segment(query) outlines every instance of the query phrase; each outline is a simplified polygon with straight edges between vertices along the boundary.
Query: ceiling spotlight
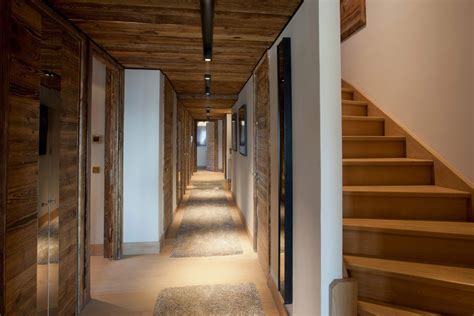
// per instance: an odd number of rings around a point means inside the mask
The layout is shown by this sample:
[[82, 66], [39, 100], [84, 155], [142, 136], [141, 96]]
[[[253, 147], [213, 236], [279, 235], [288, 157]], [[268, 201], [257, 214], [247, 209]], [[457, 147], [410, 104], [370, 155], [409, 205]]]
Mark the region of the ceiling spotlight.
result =
[[215, 0], [201, 0], [201, 17], [202, 27], [203, 49], [203, 55], [205, 62], [210, 62], [212, 59], [213, 30], [214, 12], [215, 4]]
[[211, 82], [211, 76], [210, 74], [206, 74], [204, 75], [205, 83], [205, 92], [206, 96], [210, 96], [211, 92], [210, 90]]

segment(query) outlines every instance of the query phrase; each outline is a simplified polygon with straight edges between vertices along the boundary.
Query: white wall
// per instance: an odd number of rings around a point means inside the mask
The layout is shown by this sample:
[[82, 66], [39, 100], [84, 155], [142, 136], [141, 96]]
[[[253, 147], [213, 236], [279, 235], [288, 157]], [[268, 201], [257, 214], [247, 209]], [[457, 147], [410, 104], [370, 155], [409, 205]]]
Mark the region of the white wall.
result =
[[367, 27], [344, 42], [342, 46], [342, 70], [343, 78], [352, 84], [390, 115], [437, 152], [466, 177], [474, 182], [474, 13], [474, 1], [470, 0], [415, 0], [402, 2], [391, 0], [367, 0]]
[[244, 215], [250, 232], [253, 233], [253, 213], [254, 209], [253, 198], [253, 192], [254, 180], [252, 175], [253, 169], [253, 144], [254, 138], [253, 134], [254, 102], [253, 86], [254, 82], [253, 75], [248, 81], [241, 91], [237, 101], [232, 108], [232, 112], [236, 114], [241, 105], [247, 104], [247, 157], [240, 154], [237, 147], [237, 152], [233, 152], [233, 161], [232, 182], [231, 184], [236, 203]]
[[[91, 172], [91, 232], [91, 244], [103, 245], [104, 241], [104, 199], [105, 179], [104, 174], [105, 162], [105, 140], [102, 136], [103, 141], [100, 143], [91, 143], [91, 166], [100, 166], [100, 173], [96, 174]], [[91, 134], [105, 136], [105, 115], [106, 65], [95, 57], [93, 58], [92, 73], [91, 110]]]
[[[269, 52], [270, 72], [270, 112], [271, 187], [271, 271], [272, 277], [276, 282], [278, 258], [278, 183], [277, 110], [278, 102], [277, 79], [277, 45], [283, 37], [291, 37], [292, 45], [292, 94], [293, 116], [293, 206], [294, 210], [293, 257], [293, 303], [290, 309], [293, 315], [329, 315], [329, 289], [331, 281], [342, 277], [342, 145], [341, 126], [339, 2], [326, 0], [305, 0], [300, 8]], [[251, 175], [253, 168], [253, 82], [249, 81], [240, 94], [233, 111], [234, 113], [243, 102], [248, 104], [248, 122], [249, 155], [245, 158], [238, 153], [234, 154], [234, 176], [232, 180], [232, 187], [238, 204], [245, 216], [251, 229], [253, 225], [253, 180]]]
[[163, 182], [160, 178], [161, 160], [162, 151], [160, 151], [162, 133], [160, 101], [161, 97], [161, 82], [160, 71], [150, 70], [125, 70], [124, 151], [124, 242], [158, 242], [163, 231], [162, 226], [160, 200]]

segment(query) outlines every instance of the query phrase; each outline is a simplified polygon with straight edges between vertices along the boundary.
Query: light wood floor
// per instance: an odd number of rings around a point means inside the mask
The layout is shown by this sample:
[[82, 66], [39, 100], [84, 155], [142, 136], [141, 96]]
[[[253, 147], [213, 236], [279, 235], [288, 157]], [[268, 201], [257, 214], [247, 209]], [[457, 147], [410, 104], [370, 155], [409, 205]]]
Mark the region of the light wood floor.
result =
[[[151, 315], [157, 297], [160, 291], [165, 288], [195, 285], [241, 283], [251, 282], [255, 283], [260, 295], [263, 307], [266, 315], [279, 315], [266, 282], [266, 278], [259, 264], [256, 253], [254, 253], [247, 235], [238, 215], [238, 211], [235, 207], [231, 207], [233, 219], [240, 227], [242, 247], [244, 251], [243, 255], [196, 258], [171, 258], [170, 256], [176, 231], [179, 226], [186, 200], [190, 196], [186, 196], [176, 215], [171, 227], [162, 253], [158, 255], [151, 255], [127, 257], [118, 261], [113, 261], [95, 256], [91, 258], [91, 274], [92, 300], [83, 311], [81, 315]], [[223, 179], [223, 174], [200, 171], [193, 178], [197, 180], [210, 180]], [[231, 193], [227, 192], [230, 201]]]

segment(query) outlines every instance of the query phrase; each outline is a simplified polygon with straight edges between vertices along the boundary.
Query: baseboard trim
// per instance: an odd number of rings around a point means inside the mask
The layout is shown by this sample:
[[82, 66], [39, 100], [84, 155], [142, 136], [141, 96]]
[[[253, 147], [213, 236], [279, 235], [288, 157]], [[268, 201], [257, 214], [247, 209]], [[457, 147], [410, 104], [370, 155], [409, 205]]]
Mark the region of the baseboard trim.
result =
[[104, 245], [102, 244], [91, 244], [90, 247], [90, 255], [93, 256], [103, 256], [104, 254]]
[[284, 316], [289, 316], [289, 314], [284, 304], [283, 298], [281, 296], [276, 285], [273, 280], [273, 279], [270, 274], [267, 277], [267, 285], [269, 288], [275, 304], [279, 313], [279, 315]]
[[242, 223], [247, 233], [249, 239], [252, 244], [253, 239], [253, 235], [248, 227], [246, 219], [242, 211], [236, 203], [234, 194], [232, 192], [232, 204], [237, 210]]
[[123, 243], [123, 254], [126, 255], [142, 255], [155, 254], [159, 254], [161, 241], [156, 241], [158, 242], [133, 242]]

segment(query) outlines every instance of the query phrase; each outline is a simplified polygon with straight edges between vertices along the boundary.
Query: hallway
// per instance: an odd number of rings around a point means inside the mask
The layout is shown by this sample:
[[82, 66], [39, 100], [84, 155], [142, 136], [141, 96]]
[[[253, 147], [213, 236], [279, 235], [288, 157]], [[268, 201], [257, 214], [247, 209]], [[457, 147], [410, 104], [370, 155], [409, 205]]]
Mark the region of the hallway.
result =
[[[267, 315], [279, 315], [256, 255], [253, 250], [237, 209], [221, 173], [199, 171], [193, 177], [189, 189], [176, 213], [164, 244], [164, 247], [159, 255], [130, 256], [118, 261], [112, 261], [97, 256], [91, 257], [91, 279], [92, 299], [82, 313], [84, 315], [150, 315], [153, 311], [160, 292], [165, 289], [180, 287], [204, 285], [232, 285], [245, 284], [244, 289], [252, 288], [251, 284], [255, 284], [263, 311]], [[203, 302], [182, 297], [183, 302], [204, 304]], [[238, 291], [234, 297], [239, 297]], [[229, 217], [233, 223], [228, 222]]]

